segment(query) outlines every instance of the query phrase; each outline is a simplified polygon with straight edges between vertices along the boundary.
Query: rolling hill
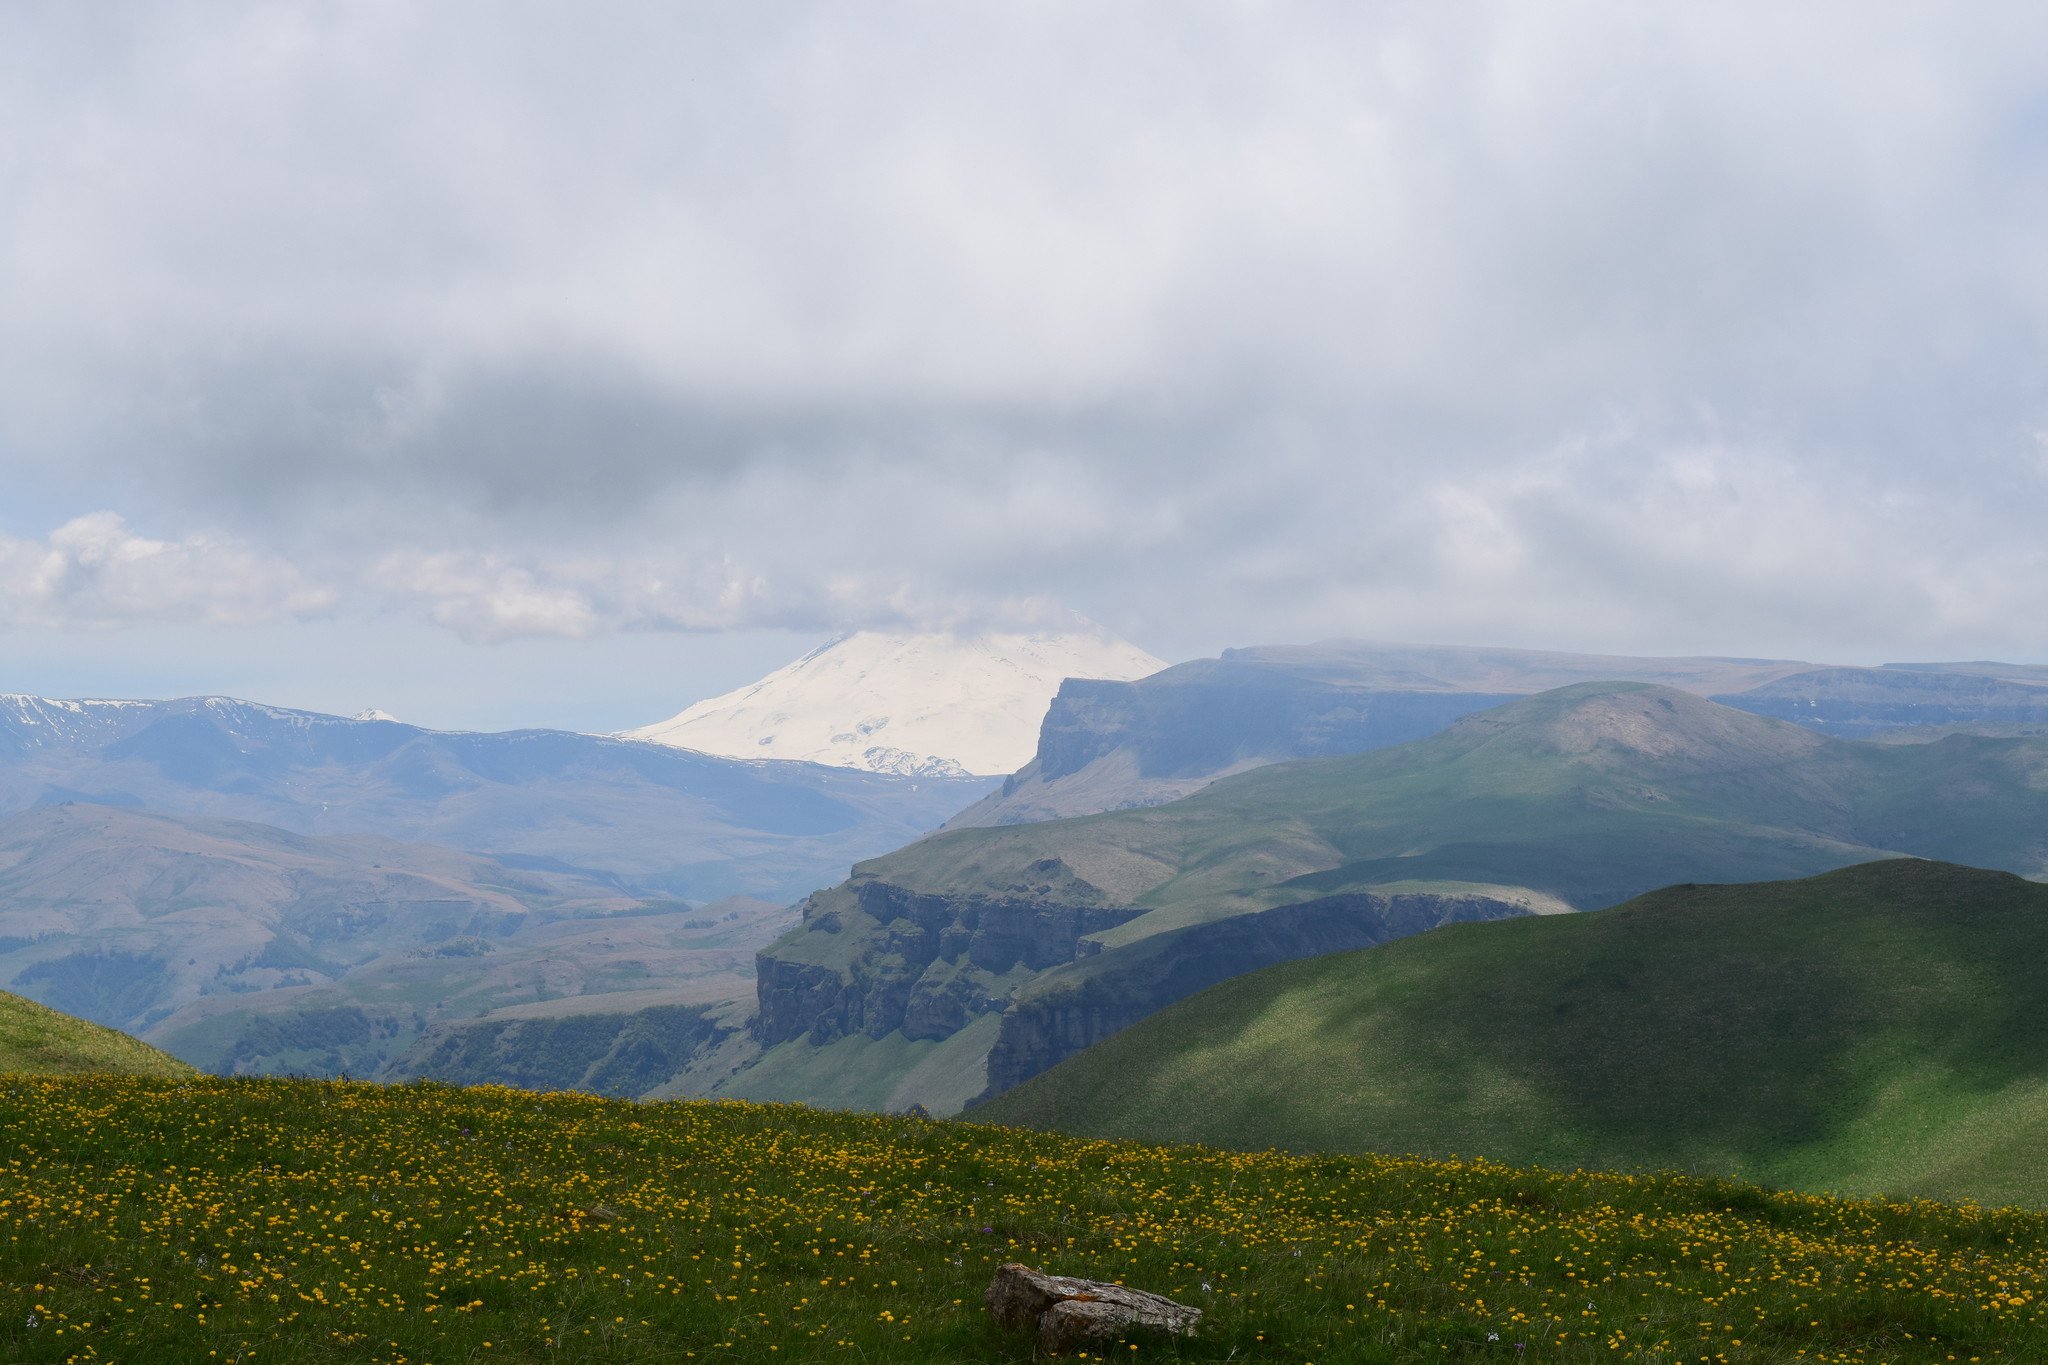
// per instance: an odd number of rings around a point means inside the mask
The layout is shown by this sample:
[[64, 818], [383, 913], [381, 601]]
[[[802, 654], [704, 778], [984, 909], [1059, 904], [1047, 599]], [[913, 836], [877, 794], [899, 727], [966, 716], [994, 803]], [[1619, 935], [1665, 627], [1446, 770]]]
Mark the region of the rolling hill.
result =
[[0, 1074], [62, 1076], [112, 1073], [175, 1079], [199, 1074], [195, 1068], [125, 1033], [67, 1015], [17, 995], [0, 991]]
[[[1886, 745], [1843, 739], [1718, 705], [1690, 692], [1647, 684], [1590, 682], [1469, 715], [1429, 738], [1346, 757], [1269, 765], [1219, 781], [1176, 803], [1074, 819], [944, 832], [857, 867], [847, 883], [806, 901], [803, 925], [761, 955], [759, 1035], [772, 1050], [728, 1092], [796, 1099], [826, 1071], [848, 1074], [875, 1061], [860, 1102], [957, 1106], [977, 1074], [994, 1095], [1195, 990], [1269, 963], [1372, 944], [1447, 922], [1604, 908], [1669, 883], [1786, 879], [1909, 854], [2038, 876], [2048, 868], [2048, 739], [1953, 736], [1925, 745]], [[922, 1095], [899, 1084], [920, 1069], [933, 1080]]]
[[1268, 967], [1185, 999], [973, 1110], [974, 1120], [1088, 1135], [1251, 1148], [1461, 1155], [1555, 1167], [1688, 1168], [1810, 1190], [2048, 1204], [2048, 1171], [2038, 1159], [2048, 1131], [2048, 887], [2008, 874], [1915, 859], [1888, 859], [1789, 882], [1670, 886], [1601, 913], [1450, 927], [1365, 950]]

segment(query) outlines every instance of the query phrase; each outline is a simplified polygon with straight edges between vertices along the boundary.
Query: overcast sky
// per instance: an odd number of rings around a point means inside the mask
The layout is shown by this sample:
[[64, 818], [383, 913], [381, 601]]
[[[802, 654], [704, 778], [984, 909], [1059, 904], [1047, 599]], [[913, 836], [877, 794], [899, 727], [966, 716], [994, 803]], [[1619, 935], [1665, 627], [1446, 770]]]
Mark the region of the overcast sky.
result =
[[1076, 610], [1167, 658], [1321, 636], [1824, 659], [2048, 658], [2048, 9], [2024, 4], [1121, 3], [228, 3], [0, 5], [0, 690], [126, 695], [223, 690], [331, 710], [374, 704], [432, 724], [637, 725], [740, 682], [844, 628], [1048, 622]]

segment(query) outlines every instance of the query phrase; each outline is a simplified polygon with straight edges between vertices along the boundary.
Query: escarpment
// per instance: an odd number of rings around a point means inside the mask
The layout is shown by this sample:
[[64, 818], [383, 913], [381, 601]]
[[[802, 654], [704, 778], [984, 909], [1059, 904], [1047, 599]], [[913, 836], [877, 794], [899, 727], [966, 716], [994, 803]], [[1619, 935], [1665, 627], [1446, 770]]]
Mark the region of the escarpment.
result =
[[1006, 1008], [1007, 997], [1019, 982], [1100, 949], [1086, 938], [1145, 913], [1139, 907], [1111, 904], [1097, 888], [1069, 874], [1056, 857], [1033, 867], [1049, 879], [996, 892], [924, 893], [859, 873], [842, 887], [814, 894], [805, 904], [803, 925], [758, 956], [759, 1036], [769, 1046], [806, 1036], [814, 1046], [857, 1034], [879, 1039], [899, 1029], [909, 1040], [946, 1038], [983, 1013]]

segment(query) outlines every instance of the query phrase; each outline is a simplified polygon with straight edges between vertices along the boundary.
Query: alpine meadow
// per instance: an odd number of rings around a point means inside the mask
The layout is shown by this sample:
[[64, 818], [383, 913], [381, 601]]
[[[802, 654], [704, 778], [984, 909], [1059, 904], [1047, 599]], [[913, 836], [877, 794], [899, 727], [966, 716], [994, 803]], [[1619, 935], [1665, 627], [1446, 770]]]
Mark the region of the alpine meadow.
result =
[[2048, 1269], [2048, 1216], [1926, 1201], [1856, 1202], [1705, 1178], [1518, 1169], [1481, 1159], [1355, 1157], [1150, 1146], [908, 1118], [728, 1102], [631, 1103], [573, 1094], [276, 1079], [13, 1078], [0, 1091], [0, 1134], [9, 1145], [0, 1344], [12, 1362], [860, 1361], [1029, 1360], [1032, 1339], [993, 1329], [980, 1299], [995, 1266], [1006, 1261], [1157, 1289], [1205, 1310], [1196, 1336], [1109, 1340], [1075, 1358], [1151, 1360], [1944, 1361], [2038, 1360], [2048, 1345], [2037, 1288]]

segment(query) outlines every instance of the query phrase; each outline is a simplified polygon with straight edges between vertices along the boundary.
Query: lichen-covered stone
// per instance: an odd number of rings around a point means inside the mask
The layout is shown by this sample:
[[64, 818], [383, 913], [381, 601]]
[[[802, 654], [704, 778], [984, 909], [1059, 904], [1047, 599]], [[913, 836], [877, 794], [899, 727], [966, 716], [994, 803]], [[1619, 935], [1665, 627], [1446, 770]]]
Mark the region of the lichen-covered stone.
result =
[[1142, 1290], [1091, 1280], [1047, 1275], [1017, 1262], [999, 1266], [984, 1297], [992, 1316], [999, 1325], [1016, 1330], [1038, 1329], [1042, 1347], [1057, 1355], [1085, 1341], [1116, 1338], [1141, 1330], [1191, 1335], [1202, 1315], [1201, 1310]]

